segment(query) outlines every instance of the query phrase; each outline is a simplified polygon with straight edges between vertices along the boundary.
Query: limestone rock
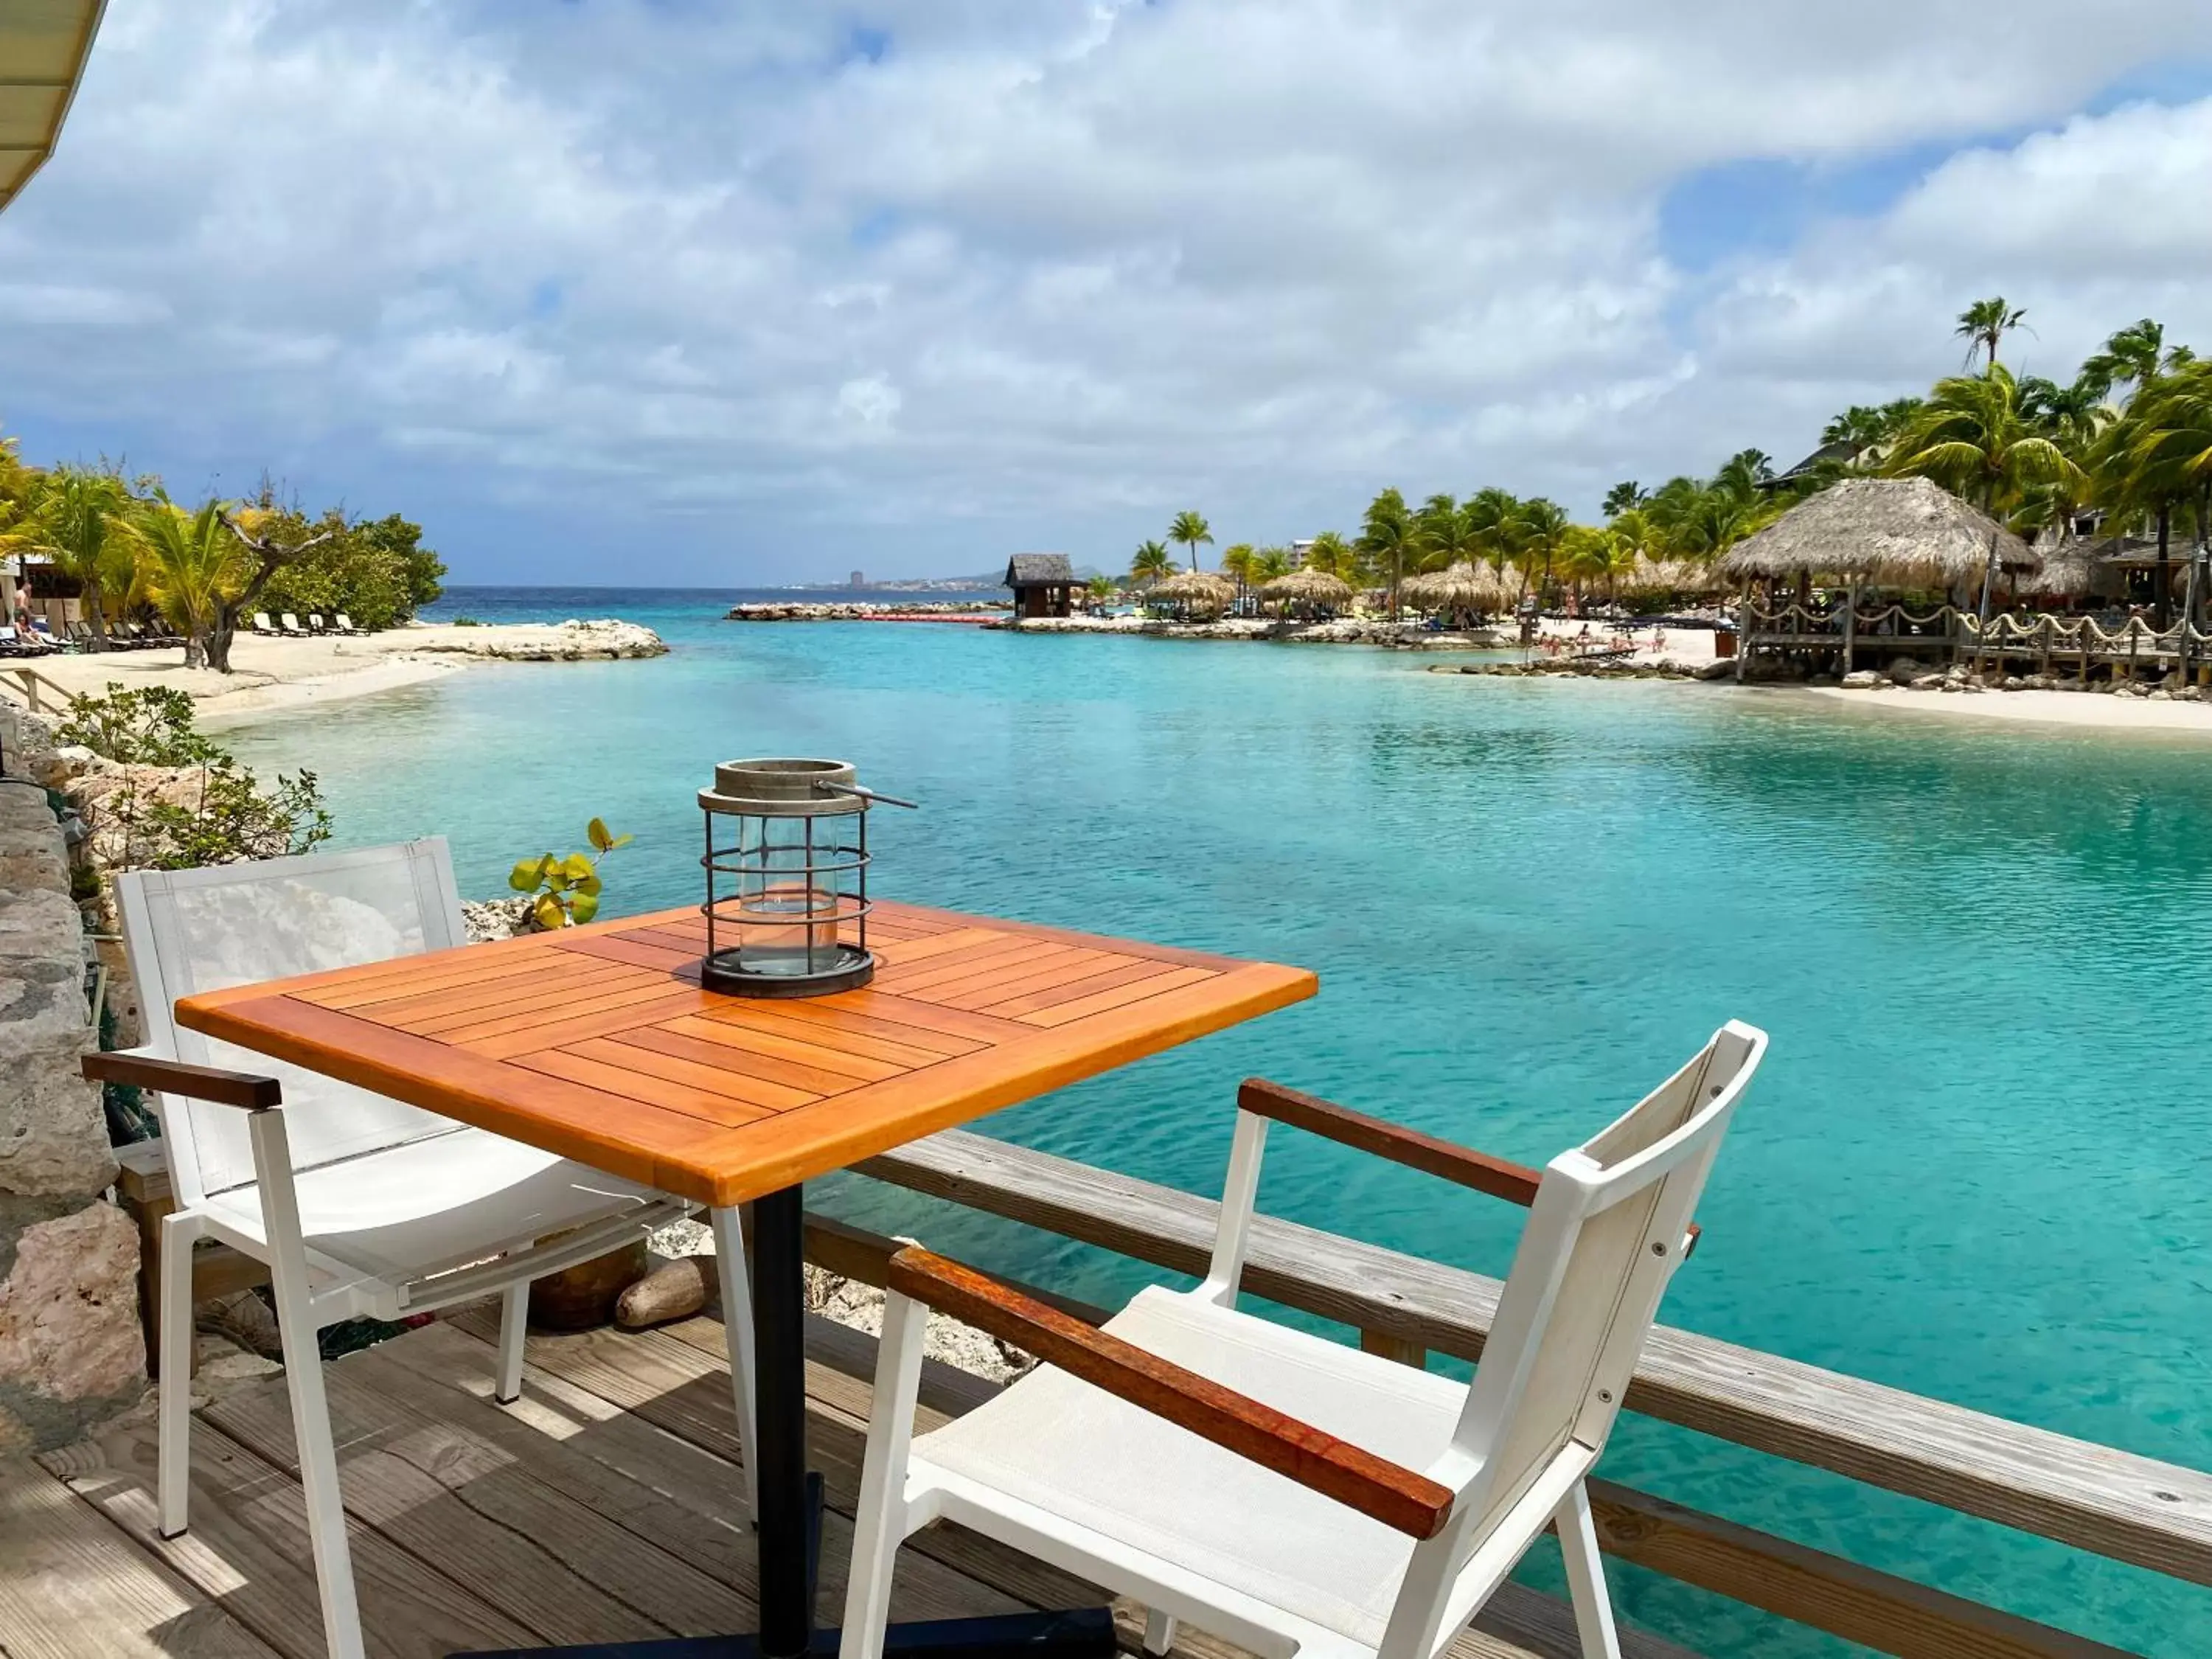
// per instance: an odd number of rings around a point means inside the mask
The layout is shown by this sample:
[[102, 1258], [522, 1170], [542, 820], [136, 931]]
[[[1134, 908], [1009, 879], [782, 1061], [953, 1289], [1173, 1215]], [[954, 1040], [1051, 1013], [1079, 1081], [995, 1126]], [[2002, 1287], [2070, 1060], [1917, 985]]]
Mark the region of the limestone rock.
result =
[[196, 1310], [196, 1328], [227, 1340], [248, 1351], [273, 1360], [282, 1360], [283, 1343], [275, 1313], [258, 1294], [249, 1289], [205, 1303]]
[[712, 1258], [690, 1255], [657, 1267], [625, 1290], [617, 1302], [615, 1322], [626, 1329], [641, 1329], [695, 1315], [708, 1304], [715, 1274]]
[[[925, 1331], [925, 1355], [998, 1383], [1013, 1381], [1034, 1367], [1036, 1358], [1014, 1346], [944, 1315], [932, 1312]], [[885, 1294], [877, 1287], [839, 1277], [809, 1264], [805, 1269], [807, 1308], [836, 1322], [878, 1335], [881, 1334]]]
[[1696, 672], [1695, 678], [1701, 681], [1717, 681], [1733, 678], [1735, 667], [1735, 660], [1727, 659], [1717, 659], [1702, 666]]
[[65, 958], [27, 957], [0, 961], [0, 1194], [88, 1195], [106, 1188], [116, 1176], [98, 1089], [78, 1073], [81, 1056], [92, 1044], [81, 956], [75, 950]]
[[2172, 702], [2173, 698], [2171, 693], [2161, 688], [2153, 690], [2146, 694], [2145, 700], [2150, 701]]
[[137, 1401], [145, 1389], [145, 1362], [137, 1307], [138, 1237], [136, 1227], [118, 1208], [97, 1200], [77, 1211], [27, 1226], [17, 1238], [5, 1279], [0, 1280], [0, 1453], [46, 1449], [66, 1443]]
[[1911, 680], [1910, 686], [1911, 690], [1925, 691], [1949, 689], [1945, 676], [1940, 673], [1932, 672], [1918, 675]]
[[569, 661], [658, 657], [667, 653], [667, 644], [651, 629], [614, 617], [587, 620], [569, 619], [557, 625], [511, 625], [491, 629], [445, 629], [406, 646], [410, 651], [515, 661]]
[[528, 895], [519, 894], [478, 902], [464, 901], [461, 906], [467, 940], [472, 943], [495, 941], [536, 931], [531, 917], [531, 900]]
[[1845, 689], [1873, 690], [1882, 686], [1887, 683], [1882, 675], [1872, 670], [1856, 671], [1843, 677], [1841, 685]]
[[1922, 676], [1923, 670], [1918, 662], [1910, 657], [1899, 656], [1893, 659], [1884, 672], [1892, 682], [1901, 686], [1908, 686]]

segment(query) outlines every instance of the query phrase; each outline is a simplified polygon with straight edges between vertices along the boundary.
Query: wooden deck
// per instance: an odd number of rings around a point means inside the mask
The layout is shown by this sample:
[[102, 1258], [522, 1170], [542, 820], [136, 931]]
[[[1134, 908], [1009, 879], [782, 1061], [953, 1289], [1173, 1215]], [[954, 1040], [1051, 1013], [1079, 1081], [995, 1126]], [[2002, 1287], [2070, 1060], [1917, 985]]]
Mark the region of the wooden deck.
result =
[[[453, 1650], [702, 1634], [750, 1629], [757, 1586], [720, 1326], [702, 1317], [649, 1333], [532, 1337], [524, 1400], [510, 1408], [490, 1402], [495, 1318], [480, 1310], [428, 1327], [325, 1367], [369, 1650], [380, 1659], [433, 1659]], [[194, 1421], [191, 1532], [173, 1543], [155, 1535], [152, 1424], [33, 1463], [0, 1463], [0, 1659], [313, 1659], [324, 1651], [282, 1377], [229, 1392]], [[1055, 1570], [957, 1528], [939, 1528], [915, 1540], [900, 1558], [895, 1617], [944, 1618], [1096, 1601], [1097, 1593]], [[809, 1327], [810, 1450], [830, 1492], [823, 1542], [822, 1617], [839, 1614], [870, 1394], [873, 1339], [815, 1319]], [[1450, 1649], [1455, 1659], [1569, 1658], [1577, 1651], [1564, 1606], [1511, 1585]], [[988, 1395], [990, 1384], [933, 1364], [924, 1379], [923, 1416], [957, 1413]], [[1177, 1650], [1188, 1659], [1227, 1659], [1235, 1650], [1188, 1632]], [[1696, 1659], [1665, 1642], [1631, 1638], [1632, 1659]], [[1142, 1613], [1125, 1605], [1116, 1610], [1126, 1649], [1138, 1648]]]

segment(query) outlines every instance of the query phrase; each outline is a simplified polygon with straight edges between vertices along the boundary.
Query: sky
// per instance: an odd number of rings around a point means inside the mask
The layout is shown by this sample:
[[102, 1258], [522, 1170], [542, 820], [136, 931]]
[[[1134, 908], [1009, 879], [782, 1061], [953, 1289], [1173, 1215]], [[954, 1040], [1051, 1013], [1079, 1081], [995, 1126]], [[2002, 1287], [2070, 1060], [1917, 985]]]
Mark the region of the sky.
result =
[[2008, 359], [2063, 377], [2112, 330], [2146, 315], [2212, 349], [2212, 9], [2199, 0], [1865, 0], [1841, 8], [1703, 0], [891, 0], [821, 6], [803, 0], [112, 0], [58, 155], [0, 219], [0, 424], [34, 461], [118, 458], [185, 496], [246, 492], [267, 473], [307, 504], [419, 520], [459, 581], [726, 586], [980, 572], [1037, 549], [1114, 569], [1182, 507], [1205, 513], [1221, 546], [1352, 529], [1376, 490], [1547, 493], [1587, 518], [1612, 482], [1706, 471], [1746, 445], [1794, 460], [1838, 409], [1918, 391], [1961, 363], [1956, 313], [1992, 294], [2027, 311]]

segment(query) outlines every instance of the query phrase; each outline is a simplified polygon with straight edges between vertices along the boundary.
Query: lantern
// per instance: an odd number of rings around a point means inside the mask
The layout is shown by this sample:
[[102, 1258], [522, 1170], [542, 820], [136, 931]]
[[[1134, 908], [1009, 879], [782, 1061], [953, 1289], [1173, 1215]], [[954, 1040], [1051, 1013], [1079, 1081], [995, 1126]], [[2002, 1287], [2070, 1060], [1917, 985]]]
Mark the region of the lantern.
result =
[[854, 988], [869, 981], [875, 965], [866, 941], [867, 815], [873, 804], [914, 805], [861, 788], [850, 763], [819, 759], [750, 759], [717, 765], [713, 787], [698, 793], [704, 817], [707, 953], [701, 964], [702, 986], [710, 990], [757, 997], [804, 997]]

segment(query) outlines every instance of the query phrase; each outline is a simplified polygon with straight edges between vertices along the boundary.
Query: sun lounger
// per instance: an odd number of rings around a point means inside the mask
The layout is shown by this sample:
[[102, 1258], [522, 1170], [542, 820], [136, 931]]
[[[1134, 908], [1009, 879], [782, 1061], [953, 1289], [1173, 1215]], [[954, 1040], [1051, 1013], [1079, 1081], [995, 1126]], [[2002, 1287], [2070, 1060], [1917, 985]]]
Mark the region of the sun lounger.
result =
[[288, 612], [279, 615], [283, 635], [289, 637], [309, 637], [309, 631], [301, 626], [295, 615]]
[[369, 630], [354, 624], [348, 615], [343, 612], [335, 614], [336, 631], [350, 635], [366, 635]]
[[252, 630], [255, 635], [276, 635], [282, 632], [265, 612], [255, 612], [252, 620]]
[[307, 619], [309, 632], [318, 635], [328, 634], [335, 631], [325, 622], [319, 613], [310, 613]]

